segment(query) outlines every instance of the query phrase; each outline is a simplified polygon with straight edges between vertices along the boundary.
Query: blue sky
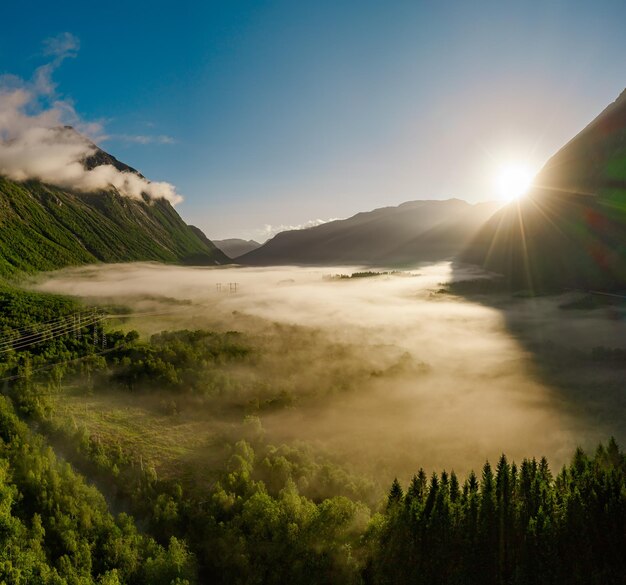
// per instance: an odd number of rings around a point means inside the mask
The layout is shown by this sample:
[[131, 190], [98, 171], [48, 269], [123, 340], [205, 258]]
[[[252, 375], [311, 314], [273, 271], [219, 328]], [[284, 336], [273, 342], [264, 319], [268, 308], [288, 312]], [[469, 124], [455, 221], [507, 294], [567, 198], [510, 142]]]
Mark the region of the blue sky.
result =
[[68, 31], [80, 39], [80, 51], [55, 71], [58, 97], [71, 99], [83, 120], [101, 120], [111, 138], [102, 146], [149, 177], [174, 183], [186, 200], [177, 208], [187, 221], [198, 225], [212, 238], [239, 236], [263, 239], [266, 226], [294, 226], [414, 199], [458, 197], [473, 201], [494, 199], [494, 177], [502, 163], [522, 161], [535, 170], [557, 149], [621, 93], [626, 85], [626, 2], [376, 2], [328, 2], [108, 2], [95, 5], [82, 2], [28, 2], [3, 7], [3, 33], [0, 37], [0, 72], [27, 78], [47, 59], [42, 53], [43, 40]]

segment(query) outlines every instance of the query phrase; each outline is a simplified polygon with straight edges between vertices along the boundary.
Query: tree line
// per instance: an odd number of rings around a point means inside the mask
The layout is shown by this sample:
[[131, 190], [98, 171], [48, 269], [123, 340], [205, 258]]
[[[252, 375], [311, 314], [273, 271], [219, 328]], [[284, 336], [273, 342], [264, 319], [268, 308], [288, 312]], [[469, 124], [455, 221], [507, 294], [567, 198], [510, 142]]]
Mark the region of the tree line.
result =
[[454, 473], [433, 474], [429, 479], [421, 469], [404, 492], [397, 479], [390, 488], [385, 511], [374, 531], [371, 557], [366, 570], [367, 580], [374, 583], [412, 583], [507, 585], [555, 585], [559, 584], [608, 585], [624, 584], [626, 576], [626, 458], [612, 438], [607, 445], [600, 445], [591, 457], [578, 448], [571, 462], [554, 477], [546, 460], [524, 460], [519, 467], [502, 455], [494, 471], [488, 462], [484, 465], [480, 479], [473, 473], [461, 484]]

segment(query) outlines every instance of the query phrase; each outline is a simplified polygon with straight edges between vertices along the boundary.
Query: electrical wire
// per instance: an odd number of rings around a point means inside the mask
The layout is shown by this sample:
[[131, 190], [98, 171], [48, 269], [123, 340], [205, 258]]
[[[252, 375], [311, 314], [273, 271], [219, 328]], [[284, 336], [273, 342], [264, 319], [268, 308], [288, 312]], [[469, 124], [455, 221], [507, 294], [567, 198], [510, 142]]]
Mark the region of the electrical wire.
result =
[[80, 317], [80, 320], [75, 323], [72, 321], [66, 320], [51, 328], [40, 330], [28, 335], [17, 337], [0, 342], [0, 350], [8, 346], [13, 346], [17, 343], [20, 344], [27, 340], [39, 338], [58, 331], [61, 330], [67, 330], [83, 328], [94, 318], [95, 313], [86, 313], [87, 317]]
[[[92, 311], [69, 315], [56, 320], [49, 321], [48, 324], [53, 324], [53, 327], [26, 335], [0, 342], [0, 355], [13, 351], [23, 350], [38, 344], [45, 343], [62, 336], [97, 324], [106, 319], [137, 318], [178, 314], [188, 311], [196, 307], [184, 307], [186, 308], [166, 311], [155, 311], [139, 313], [111, 314], [103, 313], [96, 309]], [[36, 324], [37, 328], [43, 324]]]

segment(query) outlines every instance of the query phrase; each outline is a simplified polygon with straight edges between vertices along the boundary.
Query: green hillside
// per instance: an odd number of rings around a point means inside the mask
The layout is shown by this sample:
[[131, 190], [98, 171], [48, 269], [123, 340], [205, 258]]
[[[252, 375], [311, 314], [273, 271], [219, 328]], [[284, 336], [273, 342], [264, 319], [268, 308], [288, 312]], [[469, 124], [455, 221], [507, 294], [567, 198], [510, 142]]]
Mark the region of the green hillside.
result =
[[74, 192], [33, 181], [21, 183], [0, 177], [0, 275], [9, 276], [19, 273], [55, 269], [66, 266], [100, 262], [152, 261], [201, 265], [226, 264], [230, 260], [208, 240], [189, 227], [166, 200], [137, 200], [123, 197], [113, 191], [88, 194]]

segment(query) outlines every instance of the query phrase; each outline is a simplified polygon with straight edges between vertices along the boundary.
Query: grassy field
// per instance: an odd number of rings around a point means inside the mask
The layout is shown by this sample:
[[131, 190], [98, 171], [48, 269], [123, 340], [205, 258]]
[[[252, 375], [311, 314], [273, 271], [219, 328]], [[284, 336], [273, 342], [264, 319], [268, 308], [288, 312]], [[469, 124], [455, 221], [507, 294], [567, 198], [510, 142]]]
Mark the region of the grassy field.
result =
[[135, 462], [154, 469], [159, 479], [181, 481], [190, 487], [202, 479], [210, 480], [209, 461], [203, 461], [204, 448], [217, 439], [216, 424], [211, 422], [205, 411], [188, 410], [181, 414], [164, 414], [163, 409], [164, 397], [142, 395], [138, 397], [122, 392], [111, 391], [87, 394], [69, 386], [55, 397], [53, 420], [58, 424], [69, 423], [74, 429], [84, 428], [89, 437], [98, 439], [105, 449], [116, 449], [118, 445]]

